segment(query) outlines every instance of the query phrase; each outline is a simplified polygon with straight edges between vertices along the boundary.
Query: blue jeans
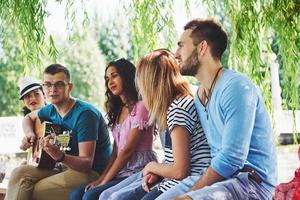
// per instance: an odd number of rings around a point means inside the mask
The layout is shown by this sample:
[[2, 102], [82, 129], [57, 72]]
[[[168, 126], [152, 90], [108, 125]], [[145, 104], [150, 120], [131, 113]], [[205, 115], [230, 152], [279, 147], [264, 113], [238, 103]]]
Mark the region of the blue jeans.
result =
[[157, 189], [159, 188], [156, 187], [154, 188], [148, 193], [146, 191], [145, 192], [142, 186], [139, 186], [131, 191], [131, 192], [126, 194], [126, 195], [122, 197], [122, 200], [153, 200], [161, 194], [163, 193]]
[[201, 178], [202, 174], [201, 175], [195, 176], [189, 176], [184, 179], [181, 181], [176, 185], [172, 187], [166, 191], [164, 192], [155, 199], [157, 200], [161, 200], [172, 199], [177, 196], [184, 194], [189, 191], [194, 184]]
[[161, 192], [163, 191], [159, 191], [158, 188], [159, 187], [154, 187], [150, 192], [145, 194], [142, 199], [143, 200], [154, 200], [163, 193]]
[[103, 185], [98, 186], [85, 192], [85, 189], [86, 185], [84, 185], [80, 186], [72, 191], [69, 196], [69, 200], [98, 200], [99, 197], [102, 192], [107, 189], [117, 184], [126, 178], [126, 177], [124, 178], [116, 178], [109, 182]]
[[117, 184], [109, 188], [100, 194], [99, 200], [123, 200], [128, 199], [127, 196], [130, 196], [133, 192], [134, 190], [140, 186], [141, 186], [142, 176], [142, 172], [138, 172], [130, 176], [124, 180]]
[[[126, 200], [131, 198], [134, 199], [136, 195], [135, 193], [139, 192], [143, 192], [138, 189], [142, 184], [141, 185], [142, 177], [142, 172], [140, 172], [130, 176], [118, 184], [106, 190], [100, 195], [99, 200]], [[205, 169], [204, 168], [200, 175], [196, 176], [190, 176], [186, 178], [173, 187], [159, 195], [156, 199], [158, 200], [162, 200], [171, 199], [177, 196], [181, 195], [185, 193], [198, 181], [201, 176], [205, 171]], [[151, 193], [155, 191], [154, 188], [149, 194], [149, 195], [153, 195]], [[143, 198], [146, 198], [148, 194], [145, 193], [145, 197]], [[139, 197], [142, 194], [138, 194]]]
[[248, 172], [241, 172], [232, 178], [231, 178], [221, 182], [218, 182], [210, 186], [207, 186], [201, 189], [193, 191], [187, 193], [187, 195], [193, 199], [202, 200], [220, 200], [218, 199], [227, 200], [234, 200], [247, 199], [272, 200], [272, 193], [265, 189], [262, 185], [257, 183], [251, 179], [248, 178]]

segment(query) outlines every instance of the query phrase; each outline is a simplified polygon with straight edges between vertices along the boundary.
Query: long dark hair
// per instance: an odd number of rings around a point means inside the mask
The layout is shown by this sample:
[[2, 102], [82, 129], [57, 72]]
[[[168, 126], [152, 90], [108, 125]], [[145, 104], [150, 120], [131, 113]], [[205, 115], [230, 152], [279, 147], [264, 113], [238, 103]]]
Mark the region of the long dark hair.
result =
[[[134, 65], [129, 61], [123, 58], [110, 62], [108, 65], [105, 70], [105, 75], [107, 70], [111, 66], [115, 67], [122, 80], [123, 90], [126, 100], [126, 104], [129, 104], [129, 110], [131, 110], [133, 105], [138, 101], [138, 95], [135, 84], [135, 72], [136, 70]], [[108, 124], [109, 128], [110, 127], [114, 126], [117, 120], [118, 116], [119, 115], [123, 105], [123, 103], [120, 97], [118, 96], [113, 95], [111, 91], [108, 88], [108, 83], [109, 82], [105, 81], [106, 91], [105, 93], [106, 97], [105, 107], [107, 112]]]
[[32, 111], [30, 110], [25, 106], [23, 106], [22, 110], [23, 116], [25, 116]]

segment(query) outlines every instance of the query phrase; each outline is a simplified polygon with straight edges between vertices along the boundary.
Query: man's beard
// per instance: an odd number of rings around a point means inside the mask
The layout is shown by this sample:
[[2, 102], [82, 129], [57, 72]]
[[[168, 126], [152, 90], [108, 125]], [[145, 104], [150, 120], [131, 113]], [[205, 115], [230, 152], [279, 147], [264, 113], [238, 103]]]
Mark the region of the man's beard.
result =
[[197, 53], [197, 49], [196, 49], [194, 50], [193, 50], [192, 54], [188, 57], [186, 61], [182, 63], [181, 70], [180, 70], [182, 75], [193, 76], [195, 76], [197, 73], [200, 66], [200, 62], [199, 62]]

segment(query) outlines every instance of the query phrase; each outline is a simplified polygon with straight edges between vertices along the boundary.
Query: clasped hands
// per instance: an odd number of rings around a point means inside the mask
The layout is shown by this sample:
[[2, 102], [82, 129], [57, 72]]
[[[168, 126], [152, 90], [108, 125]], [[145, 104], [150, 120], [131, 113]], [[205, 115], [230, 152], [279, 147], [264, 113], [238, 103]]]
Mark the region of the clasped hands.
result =
[[143, 172], [142, 186], [144, 190], [144, 191], [149, 192], [151, 188], [152, 187], [156, 184], [161, 180], [161, 177], [153, 173], [152, 173], [151, 169], [153, 165], [157, 164], [157, 163], [153, 161], [151, 162], [150, 162], [144, 167]]

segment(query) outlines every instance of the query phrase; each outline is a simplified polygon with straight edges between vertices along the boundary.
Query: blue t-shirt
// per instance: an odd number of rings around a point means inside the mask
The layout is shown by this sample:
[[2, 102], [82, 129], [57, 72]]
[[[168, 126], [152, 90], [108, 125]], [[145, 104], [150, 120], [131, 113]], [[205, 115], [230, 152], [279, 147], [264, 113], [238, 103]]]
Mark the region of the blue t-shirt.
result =
[[112, 150], [109, 135], [105, 121], [100, 112], [92, 105], [80, 100], [76, 99], [75, 103], [71, 110], [62, 118], [59, 114], [55, 108], [53, 104], [49, 104], [41, 108], [38, 114], [39, 119], [43, 122], [44, 121], [49, 121], [55, 124], [62, 126], [64, 130], [72, 130], [71, 136], [71, 140], [70, 144], [71, 150], [65, 153], [77, 156], [79, 155], [79, 147], [78, 143], [88, 141], [96, 141], [96, 148], [93, 163], [92, 169], [100, 173], [105, 169], [107, 163]]
[[233, 174], [244, 166], [248, 166], [256, 171], [263, 181], [262, 185], [272, 193], [277, 182], [277, 160], [270, 119], [262, 97], [259, 91], [251, 81], [245, 76], [240, 73], [225, 69], [223, 74], [217, 82], [213, 91], [207, 107], [207, 114], [205, 111], [205, 107], [202, 105], [198, 96], [194, 99], [197, 111], [209, 144], [211, 148], [212, 159], [211, 166], [216, 172], [226, 178], [230, 178]]

